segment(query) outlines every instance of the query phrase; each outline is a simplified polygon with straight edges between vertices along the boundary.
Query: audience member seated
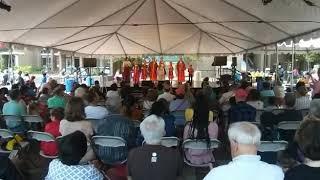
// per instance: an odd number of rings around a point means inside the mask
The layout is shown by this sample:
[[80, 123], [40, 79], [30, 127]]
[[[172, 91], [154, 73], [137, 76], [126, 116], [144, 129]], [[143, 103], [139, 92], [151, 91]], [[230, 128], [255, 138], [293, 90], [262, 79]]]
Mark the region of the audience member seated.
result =
[[282, 85], [281, 81], [279, 80], [277, 80], [275, 85], [273, 89], [274, 93], [276, 98], [280, 105], [281, 103], [282, 102], [285, 95], [285, 90], [283, 86]]
[[[2, 113], [3, 111], [3, 115], [10, 115], [21, 116], [26, 115], [26, 110], [22, 104], [20, 102], [20, 91], [17, 89], [12, 89], [9, 95], [10, 97], [10, 101], [5, 103], [3, 106]], [[7, 128], [15, 132], [23, 132], [27, 130], [26, 124], [23, 122], [16, 121], [12, 121], [8, 120], [6, 123]]]
[[[217, 139], [218, 135], [218, 126], [215, 121], [209, 121], [209, 107], [208, 100], [205, 95], [201, 94], [199, 94], [196, 98], [196, 102], [194, 108], [194, 113], [192, 122], [188, 123], [187, 124], [184, 129], [183, 140], [190, 139], [199, 139], [207, 141], [207, 143], [210, 143], [210, 139]], [[188, 149], [185, 153], [186, 159], [193, 164], [205, 164], [210, 162], [214, 162], [215, 160], [213, 156], [213, 152], [208, 150], [194, 150]]]
[[164, 121], [155, 115], [151, 115], [146, 118], [140, 125], [140, 129], [143, 136], [145, 140], [146, 144], [140, 147], [134, 149], [130, 151], [128, 158], [128, 180], [149, 180], [151, 179], [156, 180], [175, 180], [182, 177], [182, 171], [183, 165], [181, 157], [179, 152], [175, 149], [162, 146], [160, 144], [162, 136], [165, 134], [165, 126]]
[[5, 93], [3, 89], [1, 87], [0, 92], [0, 113], [2, 114], [3, 105], [8, 102], [7, 98], [5, 97]]
[[304, 162], [301, 164], [288, 170], [285, 175], [285, 180], [316, 180], [320, 179], [320, 121], [313, 119], [308, 121], [304, 121], [300, 126], [296, 133], [295, 140], [298, 143], [299, 149], [302, 153], [304, 157]]
[[106, 118], [109, 113], [106, 108], [102, 106], [98, 106], [99, 97], [97, 93], [91, 90], [90, 90], [88, 94], [88, 95], [87, 99], [89, 104], [85, 108], [85, 112], [87, 120], [88, 119], [98, 119], [96, 120], [106, 119]]
[[274, 165], [268, 164], [260, 160], [262, 158], [257, 155], [257, 148], [260, 143], [261, 134], [258, 128], [254, 125], [248, 122], [238, 122], [230, 125], [230, 127], [228, 131], [228, 135], [230, 143], [232, 160], [229, 164], [220, 166], [213, 169], [208, 173], [204, 180], [235, 180], [233, 179], [242, 180], [248, 180], [252, 179], [257, 180], [283, 180], [284, 176], [283, 172], [281, 168]]
[[176, 99], [170, 102], [170, 104], [169, 108], [171, 112], [178, 111], [183, 111], [188, 108], [191, 107], [192, 103], [190, 101], [191, 92], [186, 93], [186, 89], [185, 85], [180, 85], [176, 90]]
[[41, 92], [43, 88], [46, 88], [47, 88], [49, 93], [47, 94], [51, 95], [53, 93], [54, 87], [55, 89], [58, 84], [57, 81], [51, 78], [49, 78], [48, 82], [42, 86], [42, 89], [40, 90]]
[[261, 98], [264, 103], [264, 105], [265, 107], [269, 105], [268, 103], [268, 99], [271, 97], [275, 97], [275, 93], [274, 92], [271, 88], [271, 86], [270, 82], [263, 82], [262, 84], [263, 88], [261, 92], [260, 91]]
[[0, 179], [7, 180], [22, 180], [24, 179], [22, 175], [20, 173], [16, 167], [12, 162], [7, 156], [2, 154], [1, 156], [0, 154]]
[[49, 109], [56, 108], [65, 108], [66, 104], [66, 101], [64, 97], [64, 93], [60, 86], [58, 85], [53, 91], [53, 97], [49, 98], [47, 102], [48, 107]]
[[61, 138], [58, 142], [58, 146], [59, 150], [58, 159], [55, 159], [50, 162], [49, 167], [48, 173], [45, 179], [48, 180], [67, 180], [65, 179], [72, 180], [103, 180], [104, 176], [100, 173], [98, 169], [95, 168], [93, 164], [85, 165], [80, 165], [80, 160], [83, 158], [87, 151], [87, 142], [85, 134], [80, 131], [76, 131]]
[[249, 104], [250, 105], [258, 110], [262, 110], [264, 108], [264, 104], [260, 99], [260, 92], [259, 94], [258, 90], [254, 89], [251, 89], [249, 92], [247, 99], [247, 104]]
[[245, 102], [247, 98], [247, 94], [246, 90], [239, 88], [239, 89], [235, 91], [235, 96], [236, 104], [230, 107], [228, 114], [229, 116], [229, 124], [236, 122], [244, 121], [248, 121], [251, 122], [255, 121], [256, 115], [256, 109], [250, 105]]
[[[48, 122], [45, 126], [44, 132], [48, 133], [52, 135], [56, 138], [60, 136], [61, 136], [61, 134], [59, 130], [60, 125], [60, 121], [64, 118], [64, 109], [60, 108], [55, 108], [57, 109], [51, 109], [50, 112], [50, 116], [51, 122]], [[55, 156], [58, 154], [58, 150], [56, 142], [41, 142], [41, 149], [43, 152], [43, 154], [50, 156]]]
[[296, 96], [295, 108], [298, 110], [304, 109], [308, 109], [310, 108], [310, 104], [311, 100], [308, 94], [307, 94], [308, 92], [306, 87], [305, 86], [301, 86], [299, 87], [298, 88], [296, 94], [297, 98]]
[[87, 89], [80, 85], [80, 87], [78, 87], [75, 91], [74, 96], [77, 97], [81, 98], [84, 102], [84, 103], [87, 107], [88, 104], [87, 99]]
[[175, 99], [175, 95], [171, 94], [171, 88], [170, 84], [166, 83], [164, 83], [164, 90], [163, 94], [160, 94], [157, 99], [158, 99], [158, 100], [162, 98], [166, 100], [166, 101], [170, 103], [172, 101]]
[[284, 99], [285, 101], [285, 107], [284, 112], [280, 113], [279, 114], [275, 116], [273, 123], [273, 124], [277, 125], [279, 122], [286, 121], [302, 121], [303, 117], [301, 111], [295, 109], [295, 105], [296, 101], [295, 96], [294, 94], [289, 93], [287, 94], [286, 94]]
[[165, 136], [169, 137], [172, 136], [176, 136], [175, 119], [175, 118], [171, 113], [170, 115], [169, 107], [169, 103], [164, 99], [162, 98], [157, 101], [158, 102], [153, 103], [152, 107], [150, 111], [150, 115], [155, 115], [162, 118], [164, 120], [165, 124]]
[[231, 97], [234, 97], [235, 93], [234, 93], [236, 89], [236, 86], [234, 85], [229, 88], [231, 89], [228, 89], [228, 91], [222, 94], [219, 100], [219, 103], [221, 107], [222, 111], [224, 111], [225, 112], [229, 110], [231, 106], [230, 105], [229, 101]]
[[136, 136], [136, 131], [133, 123], [130, 118], [131, 110], [131, 106], [127, 106], [131, 103], [126, 101], [129, 99], [124, 99], [121, 109], [121, 114], [117, 114], [109, 115], [107, 120], [101, 121], [101, 125], [99, 123], [97, 135], [102, 136], [115, 136], [123, 138], [127, 143], [128, 148], [121, 147], [113, 148], [97, 146], [95, 147], [95, 151], [98, 157], [103, 163], [108, 164], [113, 164], [121, 162], [127, 158], [128, 150], [129, 149], [135, 146]]
[[209, 87], [209, 77], [205, 77], [202, 82], [201, 84], [201, 88], [205, 87], [207, 84]]
[[315, 119], [320, 120], [320, 99], [313, 99], [310, 104], [309, 114], [305, 117], [304, 116], [304, 120]]
[[120, 95], [118, 91], [118, 88], [116, 83], [113, 83], [110, 88], [106, 95], [106, 105], [108, 110], [113, 113], [119, 113], [121, 106], [121, 99]]
[[[77, 97], [72, 97], [67, 104], [65, 110], [65, 115], [64, 119], [60, 122], [60, 125], [59, 130], [62, 136], [65, 136], [76, 131], [80, 131], [84, 133], [86, 136], [89, 143], [90, 143], [91, 136], [93, 135], [93, 129], [92, 125], [89, 121], [85, 120], [85, 109], [84, 111], [85, 106], [83, 101], [81, 98]], [[85, 155], [81, 161], [81, 163], [85, 163], [95, 158], [94, 154], [91, 148], [88, 148], [87, 154]]]
[[147, 110], [151, 109], [152, 105], [157, 99], [157, 91], [154, 89], [149, 89], [147, 93], [146, 98], [143, 102], [143, 108]]
[[39, 103], [41, 103], [47, 105], [47, 102], [50, 97], [49, 94], [48, 88], [44, 87], [46, 88], [43, 88], [41, 92], [40, 92], [38, 96], [39, 96], [38, 99]]

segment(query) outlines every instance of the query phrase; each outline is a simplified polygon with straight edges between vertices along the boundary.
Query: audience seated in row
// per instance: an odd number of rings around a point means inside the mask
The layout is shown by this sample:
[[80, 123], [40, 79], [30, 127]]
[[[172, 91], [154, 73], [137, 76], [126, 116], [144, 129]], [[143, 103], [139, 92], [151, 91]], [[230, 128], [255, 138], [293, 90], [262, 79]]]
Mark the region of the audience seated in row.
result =
[[87, 120], [88, 119], [92, 119], [101, 120], [106, 119], [109, 113], [107, 109], [106, 108], [102, 106], [98, 106], [99, 98], [98, 94], [95, 91], [91, 90], [90, 90], [87, 97], [88, 104], [85, 108], [85, 112]]

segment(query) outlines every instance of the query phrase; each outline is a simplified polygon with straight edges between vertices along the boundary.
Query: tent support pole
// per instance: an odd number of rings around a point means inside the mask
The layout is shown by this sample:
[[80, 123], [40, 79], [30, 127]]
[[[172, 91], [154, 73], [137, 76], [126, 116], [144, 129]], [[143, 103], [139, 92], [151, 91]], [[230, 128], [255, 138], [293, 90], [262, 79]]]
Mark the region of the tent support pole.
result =
[[246, 67], [246, 71], [247, 73], [249, 69], [248, 58], [248, 51], [246, 51], [245, 54], [245, 59]]
[[264, 50], [264, 54], [263, 67], [263, 71], [265, 75], [265, 71], [267, 63], [266, 64], [267, 58], [267, 48], [265, 45]]
[[14, 69], [13, 54], [13, 50], [12, 45], [13, 44], [9, 43], [9, 60], [8, 65], [9, 63], [12, 70], [12, 73], [8, 72], [8, 73], [12, 75], [12, 79], [13, 83], [15, 82]]
[[276, 84], [279, 78], [279, 73], [278, 75], [279, 71], [279, 57], [278, 46], [276, 42], [275, 46], [276, 54], [276, 67], [275, 80]]
[[294, 68], [295, 54], [295, 40], [293, 37], [292, 42], [292, 60], [291, 64], [292, 62], [291, 69], [291, 88], [293, 92], [293, 76], [294, 78], [293, 72]]

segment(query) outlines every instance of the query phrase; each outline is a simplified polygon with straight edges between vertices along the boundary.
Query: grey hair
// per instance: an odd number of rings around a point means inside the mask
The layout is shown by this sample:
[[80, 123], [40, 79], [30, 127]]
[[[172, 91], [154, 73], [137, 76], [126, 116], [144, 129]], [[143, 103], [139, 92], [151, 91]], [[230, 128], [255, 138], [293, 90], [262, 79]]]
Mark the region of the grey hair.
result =
[[310, 114], [316, 117], [316, 118], [320, 118], [320, 99], [313, 99], [310, 104], [309, 114]]
[[141, 134], [142, 134], [144, 138], [146, 143], [149, 144], [153, 145], [158, 144], [161, 142], [161, 138], [165, 135], [165, 123], [163, 119], [162, 118], [155, 115], [150, 115], [143, 120], [140, 125]]
[[232, 124], [231, 124], [228, 131], [228, 136], [230, 141], [234, 141], [240, 144], [249, 145], [259, 145], [260, 143], [261, 133], [257, 126], [249, 122], [237, 122]]

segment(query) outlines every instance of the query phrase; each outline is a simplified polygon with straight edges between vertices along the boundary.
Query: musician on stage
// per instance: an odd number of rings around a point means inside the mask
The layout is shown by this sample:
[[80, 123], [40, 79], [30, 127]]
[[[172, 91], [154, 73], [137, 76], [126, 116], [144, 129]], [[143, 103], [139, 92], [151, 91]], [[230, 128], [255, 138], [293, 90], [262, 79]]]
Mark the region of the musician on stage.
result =
[[137, 61], [134, 62], [133, 71], [133, 79], [134, 85], [138, 85], [139, 84], [140, 76], [140, 68], [137, 62]]
[[181, 56], [177, 64], [177, 69], [178, 79], [178, 83], [181, 84], [185, 81], [185, 73], [184, 73], [186, 68], [185, 64], [182, 59]]
[[146, 80], [147, 78], [147, 63], [145, 59], [144, 61], [141, 68], [141, 78], [142, 80]]
[[189, 81], [191, 84], [193, 80], [194, 70], [191, 64], [190, 64], [188, 69], [189, 77]]
[[150, 80], [153, 81], [157, 81], [157, 71], [158, 65], [155, 58], [153, 56], [151, 63], [150, 61], [149, 66]]
[[163, 59], [161, 58], [158, 69], [157, 73], [158, 71], [158, 80], [161, 81], [165, 80], [165, 73], [166, 75], [165, 69], [165, 65]]
[[124, 82], [130, 83], [130, 76], [131, 68], [132, 64], [131, 63], [128, 59], [129, 58], [125, 58], [124, 62], [123, 60], [122, 69], [122, 77]]
[[174, 69], [171, 61], [168, 68], [168, 77], [171, 84], [172, 84], [172, 81], [174, 77], [173, 73]]

